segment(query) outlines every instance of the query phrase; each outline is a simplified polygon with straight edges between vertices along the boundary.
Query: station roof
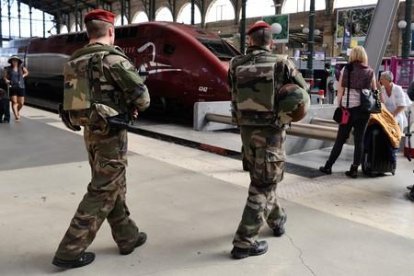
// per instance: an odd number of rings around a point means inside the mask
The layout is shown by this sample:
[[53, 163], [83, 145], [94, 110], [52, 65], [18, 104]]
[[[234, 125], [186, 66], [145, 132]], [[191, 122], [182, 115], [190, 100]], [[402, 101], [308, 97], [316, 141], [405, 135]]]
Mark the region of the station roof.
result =
[[[20, 2], [25, 4], [30, 5], [34, 8], [38, 9], [50, 14], [55, 15], [59, 12], [66, 13], [70, 13], [74, 11], [76, 6], [76, 0], [20, 0]], [[78, 0], [78, 8], [94, 8], [98, 5], [96, 0]], [[111, 4], [120, 1], [118, 0], [100, 0], [101, 5], [103, 3]]]
[[[59, 12], [64, 13], [72, 13], [76, 8], [76, 1], [79, 9], [92, 8], [96, 8], [98, 1], [100, 5], [105, 4], [112, 4], [120, 1], [118, 0], [69, 0], [20, 0], [20, 2], [25, 4], [30, 5], [34, 8], [41, 10], [52, 15], [58, 16]], [[291, 29], [289, 36], [290, 43], [300, 44], [302, 43], [306, 43], [307, 39], [308, 39], [307, 34], [303, 34], [300, 30], [295, 30]], [[322, 42], [322, 35], [315, 35], [315, 42]], [[278, 3], [282, 3], [282, 0], [277, 0]]]

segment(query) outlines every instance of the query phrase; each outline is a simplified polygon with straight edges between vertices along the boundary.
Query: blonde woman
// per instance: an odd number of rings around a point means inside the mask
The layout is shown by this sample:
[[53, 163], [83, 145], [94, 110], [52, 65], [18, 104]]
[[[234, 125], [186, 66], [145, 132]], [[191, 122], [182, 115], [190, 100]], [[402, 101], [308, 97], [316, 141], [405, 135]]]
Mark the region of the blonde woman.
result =
[[3, 78], [5, 82], [9, 88], [10, 99], [12, 103], [12, 108], [16, 121], [20, 121], [20, 111], [24, 104], [25, 91], [25, 87], [24, 78], [28, 75], [28, 71], [22, 64], [22, 60], [17, 56], [11, 56], [8, 61], [10, 65], [4, 69], [4, 74]]
[[[348, 63], [341, 72], [339, 80], [338, 93], [338, 106], [346, 107], [349, 100], [348, 109], [350, 113], [350, 117], [347, 123], [339, 125], [337, 136], [329, 157], [325, 165], [319, 168], [320, 171], [327, 174], [331, 174], [333, 165], [339, 156], [346, 141], [352, 129], [354, 129], [354, 145], [355, 143], [353, 162], [349, 171], [344, 172], [348, 177], [355, 178], [358, 176], [358, 168], [361, 163], [364, 148], [364, 137], [370, 114], [360, 110], [360, 94], [362, 89], [377, 89], [374, 70], [368, 66], [368, 58], [365, 49], [361, 46], [356, 46], [351, 52]], [[350, 82], [348, 90], [348, 79]]]

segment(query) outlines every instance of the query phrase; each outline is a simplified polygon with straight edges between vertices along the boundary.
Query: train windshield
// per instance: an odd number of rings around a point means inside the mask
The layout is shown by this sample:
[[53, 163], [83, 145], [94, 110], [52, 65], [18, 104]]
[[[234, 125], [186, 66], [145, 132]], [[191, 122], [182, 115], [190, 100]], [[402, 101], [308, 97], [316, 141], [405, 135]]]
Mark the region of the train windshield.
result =
[[225, 41], [221, 40], [215, 40], [199, 39], [199, 41], [215, 55], [221, 60], [230, 60], [230, 59], [238, 54], [234, 49], [234, 48], [229, 45]]

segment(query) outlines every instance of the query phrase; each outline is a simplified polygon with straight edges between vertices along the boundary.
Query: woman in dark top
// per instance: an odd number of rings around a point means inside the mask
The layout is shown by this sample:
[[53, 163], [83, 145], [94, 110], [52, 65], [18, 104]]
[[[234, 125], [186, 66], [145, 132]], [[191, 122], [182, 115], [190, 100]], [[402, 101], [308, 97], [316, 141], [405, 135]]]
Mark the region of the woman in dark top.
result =
[[[320, 171], [327, 174], [332, 174], [331, 168], [341, 153], [343, 145], [349, 137], [352, 127], [354, 130], [354, 145], [355, 143], [353, 163], [349, 170], [344, 173], [349, 177], [356, 178], [359, 166], [361, 162], [363, 151], [364, 136], [370, 114], [360, 110], [360, 93], [361, 89], [376, 89], [376, 82], [373, 69], [368, 66], [368, 58], [364, 48], [360, 45], [352, 49], [349, 60], [349, 63], [341, 72], [338, 89], [338, 106], [347, 107], [347, 96], [349, 101], [348, 107], [350, 114], [350, 118], [346, 124], [340, 124], [338, 130], [337, 137], [329, 157], [325, 165], [319, 168]], [[350, 78], [350, 89], [348, 89], [348, 78]]]
[[22, 64], [22, 60], [17, 56], [11, 56], [8, 61], [10, 64], [10, 66], [6, 67], [4, 71], [4, 75], [3, 78], [5, 82], [9, 87], [9, 91], [10, 99], [12, 103], [12, 108], [16, 121], [20, 121], [20, 111], [24, 105], [25, 89], [24, 78], [28, 75], [28, 71]]

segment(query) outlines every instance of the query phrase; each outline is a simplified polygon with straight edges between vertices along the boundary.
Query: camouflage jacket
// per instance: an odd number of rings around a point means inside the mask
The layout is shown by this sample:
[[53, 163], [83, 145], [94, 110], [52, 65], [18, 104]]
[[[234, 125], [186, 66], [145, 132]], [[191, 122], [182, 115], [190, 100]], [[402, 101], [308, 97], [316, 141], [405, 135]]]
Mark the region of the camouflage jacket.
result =
[[[92, 86], [93, 90], [91, 102], [98, 104], [98, 111], [103, 117], [108, 117], [129, 112], [131, 108], [136, 108], [140, 111], [145, 110], [149, 105], [150, 101], [149, 92], [142, 79], [139, 75], [137, 69], [119, 47], [115, 46], [106, 45], [99, 43], [94, 43], [86, 46], [74, 52], [68, 62], [70, 62], [82, 56], [96, 53], [98, 57], [96, 61], [92, 61], [92, 75], [90, 81], [94, 83]], [[64, 76], [66, 86], [68, 82], [73, 82], [71, 78], [76, 78], [76, 74], [73, 76]]]
[[[245, 120], [237, 109], [237, 104], [236, 97], [238, 92], [235, 74], [238, 67], [250, 63], [255, 59], [255, 63], [275, 63], [274, 74], [274, 91], [278, 91], [284, 85], [288, 83], [293, 83], [298, 85], [302, 88], [308, 90], [308, 86], [304, 79], [291, 60], [287, 59], [287, 56], [272, 54], [267, 48], [254, 46], [247, 49], [247, 54], [234, 57], [231, 61], [228, 76], [229, 85], [232, 93], [232, 115], [233, 121], [239, 125], [243, 125]], [[256, 117], [264, 122], [271, 122], [278, 124], [275, 120], [277, 118], [276, 114], [267, 115], [263, 111], [261, 115], [257, 114]], [[276, 106], [278, 103], [269, 103], [269, 106]], [[251, 121], [251, 117], [247, 120]], [[262, 119], [267, 116], [268, 118]]]

